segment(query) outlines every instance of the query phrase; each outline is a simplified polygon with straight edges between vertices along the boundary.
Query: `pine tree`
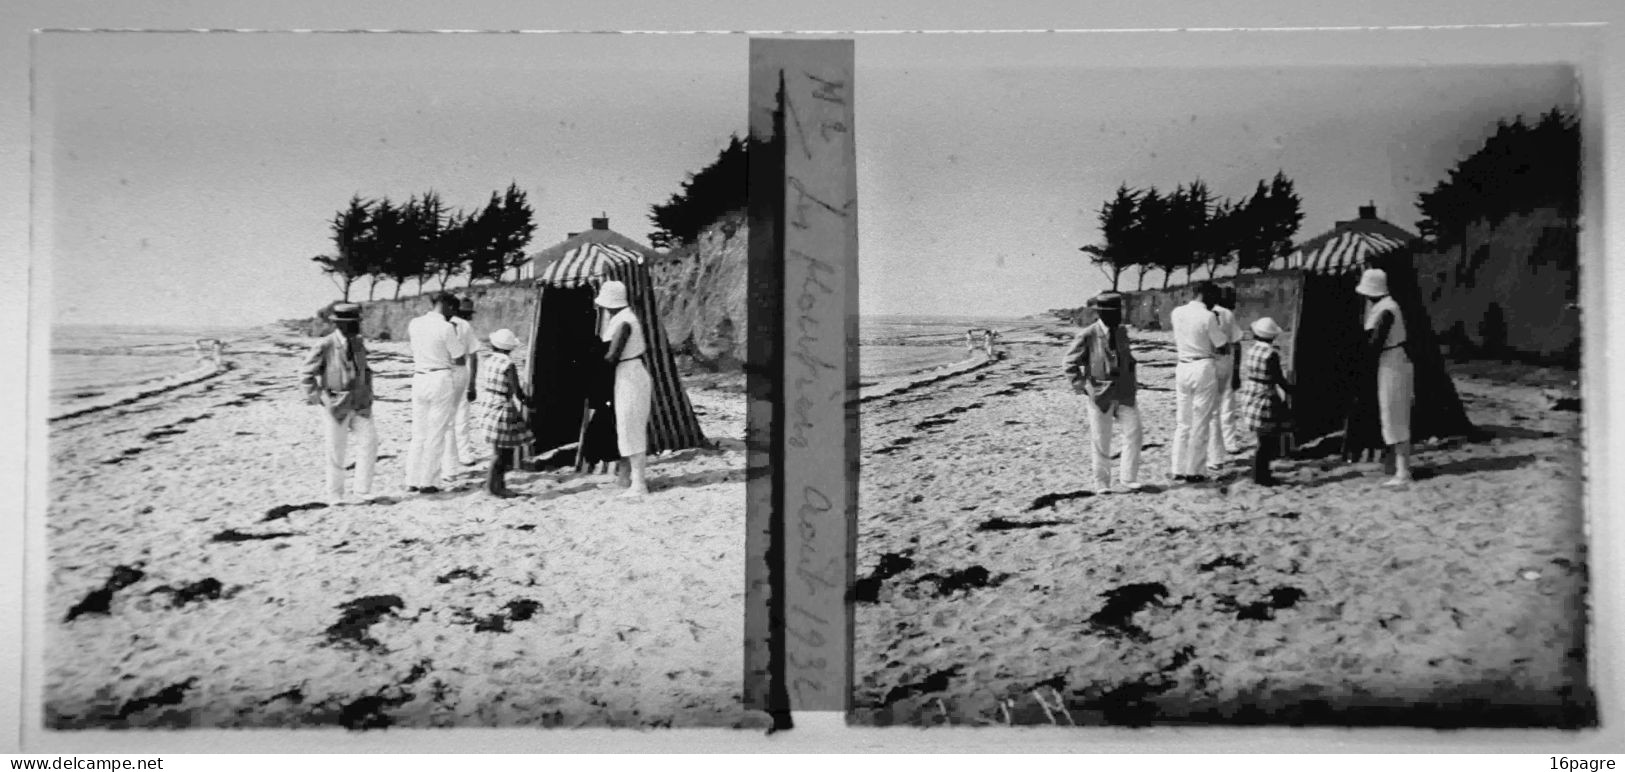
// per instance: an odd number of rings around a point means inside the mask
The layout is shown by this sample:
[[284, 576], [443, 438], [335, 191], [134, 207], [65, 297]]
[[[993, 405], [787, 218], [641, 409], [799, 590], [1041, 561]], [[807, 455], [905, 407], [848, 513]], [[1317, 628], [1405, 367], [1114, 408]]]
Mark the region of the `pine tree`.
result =
[[1110, 278], [1112, 291], [1117, 291], [1122, 274], [1137, 261], [1131, 243], [1139, 196], [1124, 183], [1119, 186], [1113, 199], [1103, 203], [1097, 213], [1098, 226], [1102, 236], [1102, 243], [1079, 248], [1089, 256], [1089, 261]]

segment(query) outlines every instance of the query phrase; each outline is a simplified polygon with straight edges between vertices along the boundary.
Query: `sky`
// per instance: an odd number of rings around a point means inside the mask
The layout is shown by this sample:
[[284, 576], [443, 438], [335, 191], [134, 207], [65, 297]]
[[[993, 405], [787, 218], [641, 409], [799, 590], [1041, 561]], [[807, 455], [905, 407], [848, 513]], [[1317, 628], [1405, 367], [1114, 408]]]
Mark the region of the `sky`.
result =
[[[35, 192], [51, 281], [52, 320], [77, 324], [241, 325], [308, 315], [338, 294], [309, 258], [331, 250], [327, 221], [353, 195], [399, 199], [433, 188], [451, 207], [477, 207], [512, 180], [529, 192], [539, 228], [529, 248], [542, 249], [606, 212], [614, 229], [646, 242], [649, 209], [716, 156], [730, 134], [745, 132], [749, 39], [744, 36], [46, 33], [36, 41]], [[1078, 305], [1108, 283], [1078, 248], [1099, 241], [1094, 212], [1119, 184], [1164, 189], [1201, 177], [1218, 196], [1240, 197], [1280, 169], [1295, 181], [1306, 215], [1298, 237], [1308, 239], [1372, 200], [1383, 217], [1414, 231], [1416, 197], [1493, 130], [1496, 119], [1576, 105], [1575, 75], [1566, 66], [1171, 66], [1119, 35], [860, 36], [855, 46], [861, 313], [1019, 316]]]
[[[1035, 36], [1018, 45], [950, 36], [860, 40], [855, 57], [862, 313], [1021, 316], [1078, 305], [1110, 284], [1078, 248], [1099, 241], [1095, 212], [1121, 183], [1167, 191], [1199, 177], [1220, 197], [1240, 198], [1279, 169], [1295, 182], [1305, 216], [1297, 239], [1305, 240], [1357, 215], [1358, 206], [1374, 201], [1381, 217], [1415, 232], [1417, 194], [1432, 187], [1451, 165], [1478, 147], [1500, 119], [1577, 106], [1575, 75], [1569, 66], [1150, 67], [1077, 65], [1067, 61], [1091, 59], [1084, 37]], [[1161, 286], [1160, 274], [1152, 273], [1146, 286]], [[1119, 288], [1135, 288], [1132, 272]]]
[[741, 36], [46, 33], [36, 47], [35, 196], [43, 206], [55, 323], [238, 326], [309, 315], [339, 294], [309, 258], [332, 251], [327, 221], [355, 194], [400, 200], [433, 188], [449, 206], [473, 209], [513, 181], [528, 192], [538, 228], [529, 248], [542, 249], [606, 212], [612, 228], [646, 243], [649, 207], [676, 192], [686, 176], [713, 161], [731, 134], [747, 130], [748, 41]]

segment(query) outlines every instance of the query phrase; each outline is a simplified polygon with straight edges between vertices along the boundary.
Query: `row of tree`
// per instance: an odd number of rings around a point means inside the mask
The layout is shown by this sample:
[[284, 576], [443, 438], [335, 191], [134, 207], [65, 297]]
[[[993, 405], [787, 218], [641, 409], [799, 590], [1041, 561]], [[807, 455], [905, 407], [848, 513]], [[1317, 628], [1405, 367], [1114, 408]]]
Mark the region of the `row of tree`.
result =
[[658, 229], [647, 235], [651, 245], [659, 249], [667, 249], [694, 242], [701, 232], [729, 212], [744, 210], [748, 205], [748, 143], [734, 135], [715, 161], [699, 171], [688, 176], [680, 190], [663, 203], [651, 206], [650, 220]]
[[1109, 279], [1115, 292], [1123, 275], [1132, 269], [1137, 272], [1138, 288], [1143, 289], [1145, 276], [1153, 270], [1162, 272], [1164, 289], [1178, 272], [1183, 271], [1188, 281], [1203, 269], [1211, 279], [1228, 266], [1235, 266], [1236, 273], [1250, 269], [1262, 271], [1292, 251], [1294, 237], [1302, 221], [1301, 201], [1291, 180], [1279, 171], [1271, 181], [1260, 181], [1252, 194], [1239, 200], [1217, 199], [1202, 180], [1177, 186], [1171, 194], [1158, 191], [1154, 186], [1140, 191], [1121, 184], [1113, 198], [1102, 204], [1097, 213], [1102, 242], [1080, 248]]
[[517, 273], [529, 260], [524, 251], [534, 232], [533, 213], [525, 192], [512, 183], [504, 193], [493, 192], [487, 204], [471, 211], [449, 209], [434, 190], [410, 197], [405, 203], [397, 204], [386, 197], [364, 201], [358, 194], [329, 221], [333, 252], [311, 258], [349, 300], [352, 288], [366, 280], [369, 300], [373, 300], [379, 283], [392, 282], [396, 299], [406, 284], [415, 280], [420, 294], [427, 282], [437, 281], [443, 291], [456, 277], [466, 276], [469, 285], [479, 280], [500, 281], [508, 270]]
[[1416, 224], [1421, 235], [1437, 246], [1466, 245], [1468, 227], [1482, 220], [1493, 226], [1511, 214], [1543, 207], [1554, 207], [1567, 216], [1577, 216], [1580, 196], [1581, 138], [1578, 117], [1555, 108], [1542, 115], [1533, 125], [1526, 124], [1520, 115], [1510, 124], [1503, 119], [1481, 148], [1456, 164], [1432, 190], [1418, 194], [1418, 207], [1424, 218]]

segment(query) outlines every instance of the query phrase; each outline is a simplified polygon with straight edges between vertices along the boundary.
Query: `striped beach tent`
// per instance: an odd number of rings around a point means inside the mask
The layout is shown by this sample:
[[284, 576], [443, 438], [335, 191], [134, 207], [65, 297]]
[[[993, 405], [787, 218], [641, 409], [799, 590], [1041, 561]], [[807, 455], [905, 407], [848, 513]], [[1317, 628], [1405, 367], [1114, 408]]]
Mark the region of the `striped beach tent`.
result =
[[1286, 267], [1327, 274], [1337, 274], [1361, 270], [1378, 257], [1411, 244], [1417, 237], [1400, 227], [1377, 217], [1375, 205], [1360, 206], [1358, 219], [1339, 222], [1329, 231], [1303, 242], [1286, 260]]
[[599, 368], [591, 343], [596, 339], [598, 313], [592, 301], [604, 281], [615, 280], [625, 283], [635, 312], [643, 322], [648, 346], [647, 365], [654, 384], [649, 431], [649, 453], [704, 446], [706, 442], [697, 417], [684, 388], [657, 307], [644, 252], [619, 244], [595, 240], [582, 240], [536, 267], [536, 291], [529, 361], [534, 409], [530, 420], [541, 453], [576, 442], [580, 436], [588, 376]]
[[1363, 328], [1365, 301], [1355, 291], [1361, 272], [1370, 267], [1386, 271], [1390, 292], [1405, 318], [1415, 376], [1412, 433], [1417, 438], [1469, 435], [1475, 431], [1445, 363], [1412, 262], [1418, 237], [1377, 217], [1374, 206], [1361, 206], [1358, 219], [1340, 222], [1330, 231], [1304, 242], [1290, 258], [1289, 265], [1301, 269], [1289, 342], [1289, 365], [1298, 395], [1292, 407], [1299, 439], [1322, 437], [1341, 430], [1345, 456], [1382, 444], [1375, 406], [1375, 373], [1363, 356], [1366, 334]]

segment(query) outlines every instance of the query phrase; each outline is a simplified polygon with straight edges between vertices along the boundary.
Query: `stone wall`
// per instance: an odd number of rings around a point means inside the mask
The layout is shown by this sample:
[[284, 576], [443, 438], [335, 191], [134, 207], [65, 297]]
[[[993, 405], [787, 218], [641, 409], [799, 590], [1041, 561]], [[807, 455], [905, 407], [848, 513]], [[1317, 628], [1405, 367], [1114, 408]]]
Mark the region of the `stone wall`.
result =
[[[1514, 215], [1493, 227], [1483, 222], [1469, 230], [1467, 254], [1457, 247], [1440, 252], [1419, 252], [1413, 256], [1418, 281], [1434, 330], [1447, 353], [1458, 356], [1503, 358], [1578, 367], [1581, 330], [1577, 298], [1578, 230], [1574, 222], [1549, 209]], [[1260, 316], [1270, 316], [1287, 331], [1292, 329], [1301, 278], [1296, 270], [1218, 278], [1218, 284], [1238, 289], [1237, 320], [1244, 328]], [[1189, 285], [1125, 293], [1125, 322], [1138, 329], [1169, 329], [1169, 311], [1192, 297]], [[1094, 313], [1081, 308], [1057, 310], [1051, 313], [1075, 326], [1093, 322]]]
[[[472, 287], [451, 287], [459, 296], [475, 298], [476, 312], [474, 322], [475, 332], [482, 340], [495, 330], [508, 328], [528, 342], [534, 302], [534, 289], [527, 283], [476, 285]], [[407, 326], [411, 319], [428, 312], [431, 306], [427, 295], [364, 303], [362, 333], [366, 338], [404, 341], [407, 337]]]
[[[738, 370], [746, 356], [747, 230], [743, 213], [727, 216], [702, 233], [696, 244], [674, 251], [649, 267], [663, 326], [680, 362], [710, 370]], [[475, 331], [482, 339], [496, 329], [509, 328], [528, 342], [536, 294], [528, 280], [523, 282], [450, 288], [461, 296], [474, 298], [476, 306]], [[382, 300], [363, 303], [363, 336], [374, 339], [405, 340], [409, 320], [430, 310], [428, 296], [412, 296], [394, 300]], [[311, 324], [308, 329], [317, 332], [323, 325]]]
[[[1244, 329], [1256, 319], [1266, 316], [1272, 317], [1284, 330], [1291, 330], [1298, 300], [1301, 273], [1297, 271], [1276, 271], [1219, 278], [1214, 281], [1221, 286], [1234, 287], [1237, 293], [1237, 321]], [[1170, 328], [1170, 314], [1173, 308], [1193, 298], [1193, 286], [1181, 285], [1164, 289], [1124, 292], [1125, 322], [1135, 328], [1145, 330], [1165, 330]], [[1055, 311], [1059, 317], [1077, 325], [1092, 323], [1095, 315], [1088, 308]]]

